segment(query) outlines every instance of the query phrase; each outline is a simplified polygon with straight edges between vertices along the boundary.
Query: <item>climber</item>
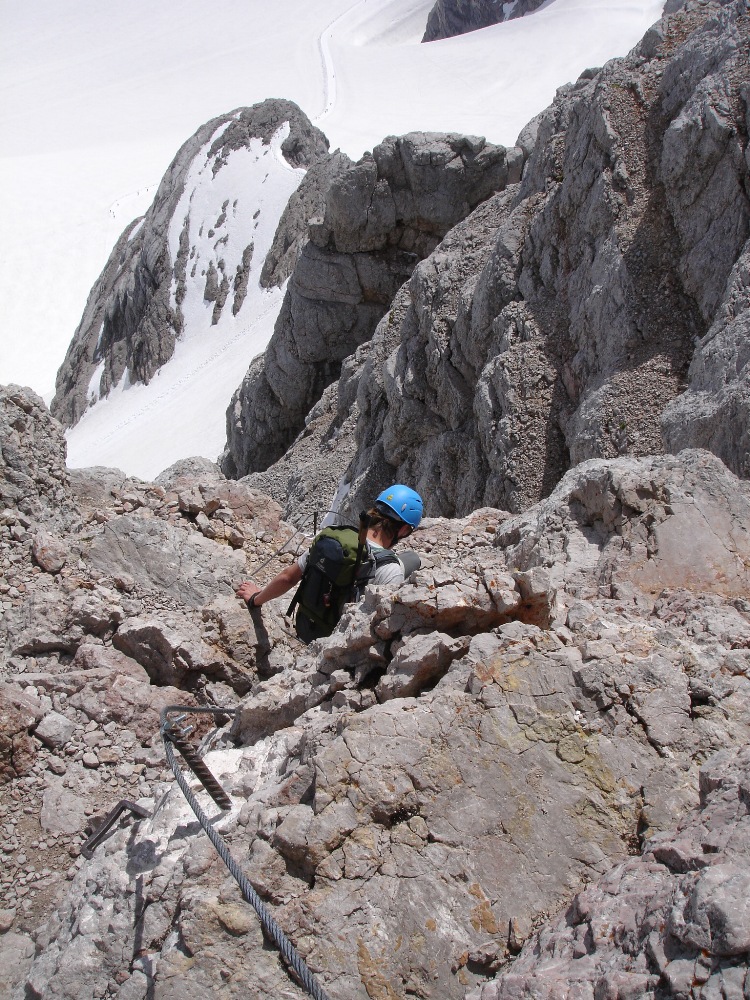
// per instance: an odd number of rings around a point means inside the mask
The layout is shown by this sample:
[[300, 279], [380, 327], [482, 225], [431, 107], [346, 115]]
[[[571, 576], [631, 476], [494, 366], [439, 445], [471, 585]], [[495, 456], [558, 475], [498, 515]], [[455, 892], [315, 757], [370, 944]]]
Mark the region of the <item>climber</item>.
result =
[[296, 607], [295, 627], [298, 636], [306, 643], [332, 632], [347, 601], [356, 600], [366, 584], [398, 586], [420, 565], [419, 555], [409, 550], [399, 557], [391, 547], [412, 533], [419, 524], [423, 514], [422, 498], [414, 490], [402, 484], [395, 484], [379, 494], [372, 508], [361, 515], [359, 529], [345, 525], [334, 525], [324, 529], [316, 536], [309, 550], [294, 563], [286, 567], [262, 589], [251, 581], [244, 581], [236, 592], [252, 610], [299, 585], [287, 614], [291, 614]]

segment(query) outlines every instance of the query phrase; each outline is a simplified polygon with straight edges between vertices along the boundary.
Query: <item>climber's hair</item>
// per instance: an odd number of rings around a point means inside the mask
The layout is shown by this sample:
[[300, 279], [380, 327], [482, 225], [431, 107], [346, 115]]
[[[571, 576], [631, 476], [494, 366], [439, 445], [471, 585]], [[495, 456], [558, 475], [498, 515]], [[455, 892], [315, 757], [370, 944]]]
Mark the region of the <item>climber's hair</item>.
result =
[[390, 539], [389, 546], [394, 544], [397, 540], [400, 529], [404, 526], [404, 522], [398, 520], [387, 515], [381, 510], [376, 507], [372, 507], [366, 512], [369, 519], [369, 527], [372, 528], [380, 529], [386, 537]]

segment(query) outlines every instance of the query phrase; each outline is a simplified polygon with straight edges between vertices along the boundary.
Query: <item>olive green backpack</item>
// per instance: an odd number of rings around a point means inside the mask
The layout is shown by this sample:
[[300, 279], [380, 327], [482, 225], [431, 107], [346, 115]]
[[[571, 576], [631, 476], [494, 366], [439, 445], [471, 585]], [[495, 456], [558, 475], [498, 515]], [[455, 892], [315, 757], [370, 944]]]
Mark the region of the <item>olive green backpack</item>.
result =
[[378, 566], [399, 560], [391, 550], [379, 550], [375, 553], [368, 549], [362, 532], [350, 525], [334, 525], [323, 529], [314, 539], [310, 549], [302, 579], [287, 612], [290, 616], [296, 609], [295, 628], [300, 639], [307, 643], [332, 632], [341, 616], [345, 603], [355, 600], [374, 575]]

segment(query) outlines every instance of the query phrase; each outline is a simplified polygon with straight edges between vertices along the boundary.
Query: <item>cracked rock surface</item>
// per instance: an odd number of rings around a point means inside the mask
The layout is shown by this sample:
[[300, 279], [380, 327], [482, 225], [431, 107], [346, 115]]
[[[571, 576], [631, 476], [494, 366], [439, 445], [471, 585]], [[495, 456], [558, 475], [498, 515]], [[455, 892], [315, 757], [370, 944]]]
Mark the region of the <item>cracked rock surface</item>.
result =
[[[109, 470], [82, 470], [60, 486], [79, 520], [44, 519], [67, 555], [59, 570], [34, 561], [35, 506], [44, 500], [45, 481], [3, 511], [0, 546], [3, 573], [0, 848], [3, 854], [0, 966], [10, 997], [175, 998], [206, 992], [227, 997], [302, 997], [170, 776], [157, 730], [162, 705], [222, 705], [235, 712], [212, 733], [199, 717], [192, 739], [232, 800], [221, 813], [191, 777], [196, 793], [246, 875], [333, 1000], [340, 998], [683, 997], [741, 996], [747, 974], [747, 746], [750, 742], [749, 489], [707, 451], [674, 456], [587, 462], [570, 472], [550, 498], [520, 516], [485, 507], [462, 519], [428, 518], [408, 542], [423, 564], [396, 592], [372, 587], [327, 639], [303, 648], [290, 635], [283, 597], [251, 615], [230, 591], [238, 575], [267, 579], [291, 553], [267, 560], [294, 537], [274, 502], [201, 461], [182, 462], [151, 484]], [[85, 837], [123, 797], [147, 810], [147, 819], [125, 813], [88, 860], [79, 853]], [[2, 397], [11, 416], [34, 402], [13, 388]], [[702, 554], [699, 573], [685, 573], [685, 539]], [[38, 432], [51, 441], [53, 425], [40, 407]], [[175, 565], [185, 577], [185, 593], [175, 586]], [[103, 542], [124, 536], [129, 548]]]
[[[287, 517], [303, 517], [305, 492], [332, 498], [325, 462], [350, 486], [346, 502], [355, 516], [378, 482], [408, 482], [422, 494], [433, 514], [458, 517], [484, 505], [519, 513], [551, 493], [570, 467], [592, 458], [640, 457], [691, 448], [711, 450], [741, 478], [749, 475], [748, 237], [750, 233], [749, 75], [750, 39], [746, 4], [738, 0], [674, 3], [629, 54], [560, 88], [553, 103], [522, 130], [516, 146], [524, 162], [520, 183], [509, 180], [448, 231], [415, 266], [368, 337], [344, 359], [326, 398], [297, 420], [278, 466], [252, 475], [284, 503]], [[243, 433], [235, 411], [229, 414], [232, 453], [243, 454]], [[369, 200], [356, 201], [353, 218], [360, 219]], [[259, 392], [257, 409], [261, 417], [267, 396]], [[243, 475], [252, 466], [240, 463], [232, 474]], [[457, 4], [476, 11], [484, 4]]]
[[467, 996], [467, 1000], [508, 1000], [525, 997], [551, 998], [578, 997], [745, 997], [749, 987], [750, 920], [748, 863], [750, 859], [750, 817], [748, 803], [750, 752], [747, 747], [717, 753], [700, 771], [700, 801], [675, 830], [659, 834], [648, 841], [641, 857], [630, 859], [576, 895], [562, 917], [533, 936], [508, 972]]

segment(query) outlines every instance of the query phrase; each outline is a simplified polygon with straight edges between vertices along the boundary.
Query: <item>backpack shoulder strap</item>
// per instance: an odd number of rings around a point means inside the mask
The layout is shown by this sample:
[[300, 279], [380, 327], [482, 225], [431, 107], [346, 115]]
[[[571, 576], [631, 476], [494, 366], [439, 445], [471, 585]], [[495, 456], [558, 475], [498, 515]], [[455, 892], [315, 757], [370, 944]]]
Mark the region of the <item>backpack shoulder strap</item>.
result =
[[393, 550], [376, 548], [369, 546], [367, 548], [367, 557], [363, 562], [362, 566], [356, 577], [358, 591], [359, 591], [373, 579], [378, 568], [381, 566], [399, 562], [399, 558]]
[[376, 566], [386, 565], [392, 563], [400, 562], [398, 555], [393, 550], [387, 549], [383, 549], [372, 551], [372, 556], [375, 562]]

